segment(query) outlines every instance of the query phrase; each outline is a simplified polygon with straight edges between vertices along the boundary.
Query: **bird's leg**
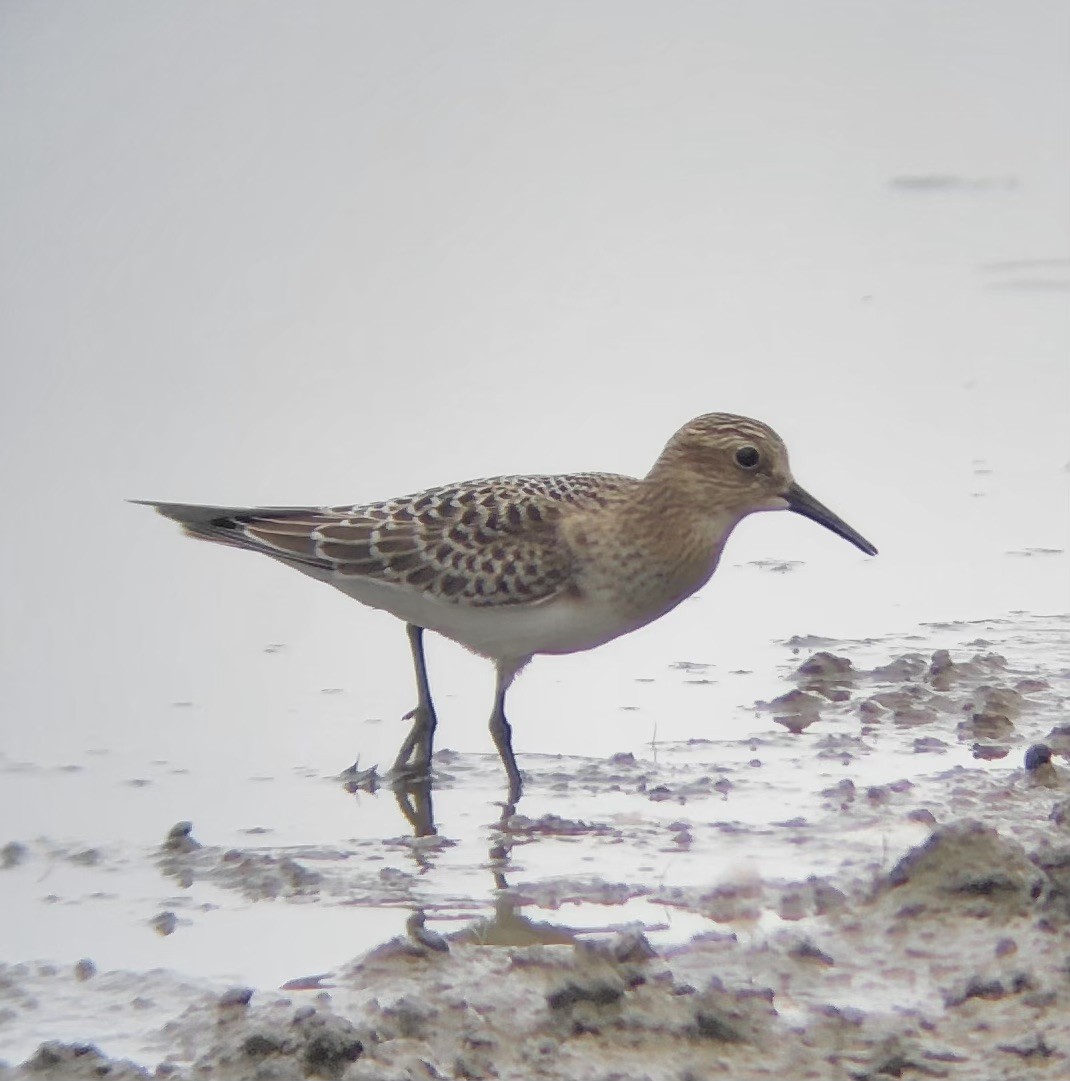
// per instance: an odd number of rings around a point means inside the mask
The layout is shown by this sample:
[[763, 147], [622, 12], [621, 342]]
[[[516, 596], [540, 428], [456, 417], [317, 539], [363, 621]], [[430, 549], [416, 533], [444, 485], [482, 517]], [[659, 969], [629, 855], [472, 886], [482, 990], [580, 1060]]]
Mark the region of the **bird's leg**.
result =
[[437, 724], [437, 719], [430, 693], [422, 642], [423, 628], [413, 624], [406, 624], [412, 653], [418, 693], [418, 704], [409, 715], [413, 720], [413, 725], [394, 762], [393, 773], [414, 776], [426, 776], [430, 774], [434, 732]]
[[519, 799], [522, 787], [522, 779], [516, 763], [511, 740], [511, 729], [504, 712], [504, 704], [506, 692], [520, 667], [500, 661], [498, 665], [494, 707], [489, 723], [490, 732], [506, 770], [509, 781], [509, 804], [515, 804]]

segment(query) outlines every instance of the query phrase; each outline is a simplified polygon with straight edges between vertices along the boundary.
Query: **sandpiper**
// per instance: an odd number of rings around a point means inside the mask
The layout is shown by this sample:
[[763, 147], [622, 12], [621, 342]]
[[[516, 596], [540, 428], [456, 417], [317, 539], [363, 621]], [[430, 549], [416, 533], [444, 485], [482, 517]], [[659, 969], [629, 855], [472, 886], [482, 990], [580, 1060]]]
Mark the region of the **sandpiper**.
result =
[[674, 434], [644, 479], [605, 473], [507, 476], [448, 485], [376, 503], [328, 508], [293, 507], [235, 508], [141, 501], [180, 523], [191, 536], [262, 553], [335, 587], [364, 604], [390, 612], [406, 623], [419, 695], [411, 729], [394, 762], [394, 777], [428, 777], [436, 719], [421, 639], [425, 628], [437, 632], [494, 661], [498, 677], [489, 728], [516, 794], [521, 785], [504, 708], [506, 692], [518, 672], [537, 654], [565, 654], [590, 649], [645, 625], [667, 613], [711, 579], [731, 530], [749, 513], [787, 509], [814, 520], [873, 556], [876, 548], [793, 481], [784, 444], [774, 431], [756, 420], [716, 412], [693, 419]]

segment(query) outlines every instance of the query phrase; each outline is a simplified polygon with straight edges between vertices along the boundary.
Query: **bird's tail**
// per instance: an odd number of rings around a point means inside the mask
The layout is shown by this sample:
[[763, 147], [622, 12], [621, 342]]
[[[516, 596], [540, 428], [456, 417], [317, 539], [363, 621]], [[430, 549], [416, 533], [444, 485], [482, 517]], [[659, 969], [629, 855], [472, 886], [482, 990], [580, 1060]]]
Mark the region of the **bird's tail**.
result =
[[248, 508], [240, 508], [184, 504], [131, 499], [129, 502], [152, 507], [163, 516], [179, 523], [189, 536], [236, 547], [251, 547], [241, 528], [256, 512]]
[[340, 516], [327, 508], [293, 507], [271, 507], [241, 508], [132, 500], [131, 502], [152, 507], [160, 514], [179, 523], [187, 535], [224, 545], [262, 553], [319, 578], [332, 565], [317, 554], [314, 532], [320, 524], [336, 524]]

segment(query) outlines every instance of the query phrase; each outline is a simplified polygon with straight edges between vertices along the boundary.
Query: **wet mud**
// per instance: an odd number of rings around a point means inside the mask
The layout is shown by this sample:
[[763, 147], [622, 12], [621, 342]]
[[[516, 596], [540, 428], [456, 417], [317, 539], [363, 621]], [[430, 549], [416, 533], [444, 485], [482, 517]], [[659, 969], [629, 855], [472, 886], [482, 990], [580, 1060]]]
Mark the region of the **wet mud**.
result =
[[[1070, 1076], [1070, 728], [1067, 674], [1050, 643], [1066, 641], [1066, 621], [1048, 620], [1058, 633], [1039, 654], [1019, 627], [927, 628], [914, 649], [873, 642], [793, 641], [782, 682], [749, 709], [754, 726], [742, 739], [696, 740], [592, 760], [562, 756], [525, 756], [526, 790], [519, 804], [485, 802], [484, 851], [472, 864], [488, 888], [429, 886], [462, 841], [438, 832], [434, 798], [465, 786], [493, 792], [494, 763], [440, 751], [434, 788], [397, 794], [406, 833], [333, 845], [272, 846], [268, 832], [239, 847], [215, 844], [191, 822], [178, 822], [142, 860], [173, 891], [177, 903], [148, 919], [145, 933], [179, 938], [199, 910], [181, 896], [205, 887], [241, 906], [305, 906], [310, 921], [327, 909], [397, 908], [404, 930], [353, 958], [341, 943], [331, 971], [296, 972], [281, 986], [224, 986], [169, 970], [99, 972], [90, 941], [77, 965], [29, 962], [0, 965], [0, 1048], [13, 1042], [44, 1013], [72, 1017], [70, 1038], [50, 1038], [0, 1069], [0, 1078], [343, 1079], [357, 1081], [445, 1078], [587, 1079], [824, 1078], [1056, 1079]], [[120, 862], [105, 848], [10, 836], [0, 848], [0, 876], [63, 863], [122, 875]], [[701, 662], [684, 662], [688, 678], [705, 679]]]

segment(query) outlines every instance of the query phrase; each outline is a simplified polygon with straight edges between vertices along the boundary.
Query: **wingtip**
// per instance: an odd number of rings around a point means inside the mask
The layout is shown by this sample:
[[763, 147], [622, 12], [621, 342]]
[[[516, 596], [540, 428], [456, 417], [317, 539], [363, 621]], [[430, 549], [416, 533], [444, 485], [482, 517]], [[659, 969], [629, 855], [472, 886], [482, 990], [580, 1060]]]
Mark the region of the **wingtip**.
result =
[[134, 499], [128, 499], [125, 501], [129, 504], [149, 507], [166, 517], [174, 517], [168, 513], [168, 508], [180, 508], [184, 505], [178, 504], [171, 504], [164, 502], [152, 500]]
[[129, 503], [151, 507], [162, 516], [179, 523], [188, 528], [204, 527], [217, 519], [226, 516], [228, 512], [225, 508], [210, 506], [132, 499]]

